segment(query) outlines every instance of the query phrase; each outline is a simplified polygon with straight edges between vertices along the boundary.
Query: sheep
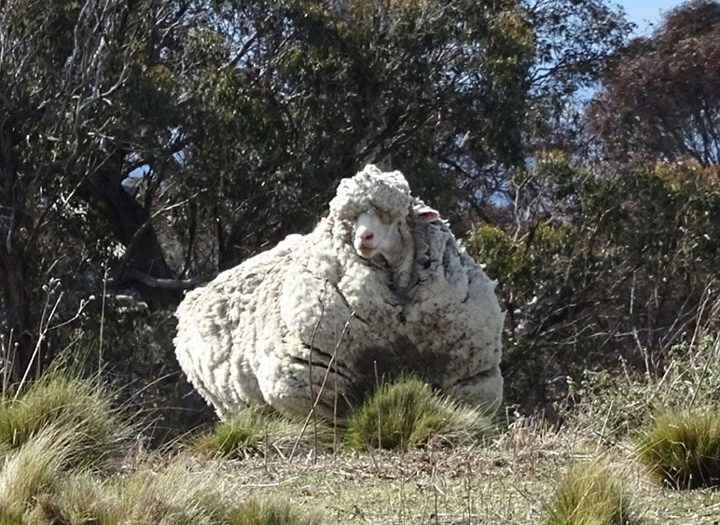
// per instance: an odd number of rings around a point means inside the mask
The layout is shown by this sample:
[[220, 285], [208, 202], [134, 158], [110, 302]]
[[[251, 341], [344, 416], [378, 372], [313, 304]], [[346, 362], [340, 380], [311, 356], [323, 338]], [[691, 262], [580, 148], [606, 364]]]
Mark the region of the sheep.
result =
[[434, 210], [412, 196], [406, 178], [398, 171], [384, 173], [371, 164], [354, 176], [342, 180], [329, 206], [329, 214], [307, 235], [291, 235], [272, 248], [220, 274], [206, 286], [190, 291], [177, 309], [178, 329], [174, 342], [178, 361], [189, 380], [223, 420], [246, 404], [267, 404], [286, 414], [304, 416], [312, 410], [324, 418], [341, 418], [367, 395], [377, 381], [408, 372], [416, 373], [450, 396], [493, 412], [501, 404], [503, 383], [500, 371], [502, 316], [492, 283], [479, 264], [461, 250], [448, 226]]

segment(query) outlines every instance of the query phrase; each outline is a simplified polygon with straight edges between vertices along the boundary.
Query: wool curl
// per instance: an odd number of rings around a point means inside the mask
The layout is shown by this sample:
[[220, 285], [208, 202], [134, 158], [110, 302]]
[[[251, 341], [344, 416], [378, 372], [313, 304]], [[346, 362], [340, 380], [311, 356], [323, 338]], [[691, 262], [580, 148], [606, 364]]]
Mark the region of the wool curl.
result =
[[374, 209], [392, 217], [405, 217], [413, 202], [408, 182], [400, 171], [383, 172], [374, 165], [369, 165], [353, 177], [341, 180], [335, 196], [330, 202], [329, 207], [331, 216], [341, 220], [353, 220], [362, 212]]

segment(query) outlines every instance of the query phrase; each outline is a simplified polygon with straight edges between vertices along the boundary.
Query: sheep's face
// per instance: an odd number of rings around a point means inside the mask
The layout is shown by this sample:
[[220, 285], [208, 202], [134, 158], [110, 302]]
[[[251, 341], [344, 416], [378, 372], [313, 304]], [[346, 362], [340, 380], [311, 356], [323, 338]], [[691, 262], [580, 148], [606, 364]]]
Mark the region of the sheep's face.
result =
[[[396, 263], [405, 256], [412, 255], [412, 243], [410, 231], [407, 221], [407, 216], [398, 217], [383, 213], [375, 209], [360, 214], [355, 221], [353, 237], [353, 245], [358, 255], [363, 258], [369, 260], [379, 255], [392, 265]], [[439, 219], [438, 212], [424, 204], [420, 203], [413, 206], [411, 213], [416, 219], [425, 222], [430, 222]]]
[[404, 243], [403, 240], [402, 229], [407, 227], [404, 218], [394, 218], [381, 216], [378, 212], [372, 210], [360, 214], [355, 223], [353, 245], [358, 255], [363, 258], [369, 260], [378, 255], [382, 256], [386, 261], [391, 262], [402, 249]]

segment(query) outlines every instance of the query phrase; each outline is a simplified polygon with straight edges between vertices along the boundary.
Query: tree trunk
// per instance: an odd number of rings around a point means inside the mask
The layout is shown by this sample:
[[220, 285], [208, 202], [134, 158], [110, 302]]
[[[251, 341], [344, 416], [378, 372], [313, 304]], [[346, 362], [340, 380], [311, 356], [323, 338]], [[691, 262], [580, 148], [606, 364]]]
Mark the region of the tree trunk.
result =
[[0, 102], [0, 178], [0, 286], [3, 296], [0, 305], [4, 306], [5, 311], [4, 316], [0, 315], [0, 327], [5, 326], [9, 333], [0, 335], [10, 337], [6, 341], [8, 355], [0, 356], [2, 366], [9, 366], [11, 379], [18, 380], [29, 365], [34, 346], [30, 323], [30, 311], [26, 286], [26, 271], [23, 254], [17, 241], [18, 223], [24, 212], [25, 206], [25, 194], [18, 179], [18, 170], [13, 153], [12, 118], [7, 107]]
[[137, 274], [143, 274], [156, 280], [171, 279], [175, 277], [166, 262], [162, 248], [150, 220], [148, 212], [130, 195], [122, 188], [121, 183], [124, 177], [123, 166], [123, 152], [119, 149], [110, 158], [103, 162], [89, 175], [82, 189], [83, 196], [93, 204], [97, 204], [109, 222], [118, 239], [128, 250], [115, 282], [130, 285], [136, 289], [152, 310], [176, 308], [182, 298], [181, 290], [150, 285], [153, 279], [136, 279]]

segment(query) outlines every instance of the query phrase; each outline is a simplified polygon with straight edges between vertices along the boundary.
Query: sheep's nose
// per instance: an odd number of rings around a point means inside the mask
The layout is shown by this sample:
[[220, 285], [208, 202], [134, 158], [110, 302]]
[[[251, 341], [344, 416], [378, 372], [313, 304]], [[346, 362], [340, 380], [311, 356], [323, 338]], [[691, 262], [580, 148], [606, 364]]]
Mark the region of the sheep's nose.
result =
[[364, 227], [362, 227], [357, 230], [355, 237], [355, 248], [359, 250], [366, 250], [374, 248], [373, 242], [374, 238], [374, 233], [370, 230]]
[[366, 249], [373, 248], [373, 242], [374, 236], [373, 232], [365, 229], [361, 229], [357, 234], [357, 241], [359, 241], [359, 246]]

